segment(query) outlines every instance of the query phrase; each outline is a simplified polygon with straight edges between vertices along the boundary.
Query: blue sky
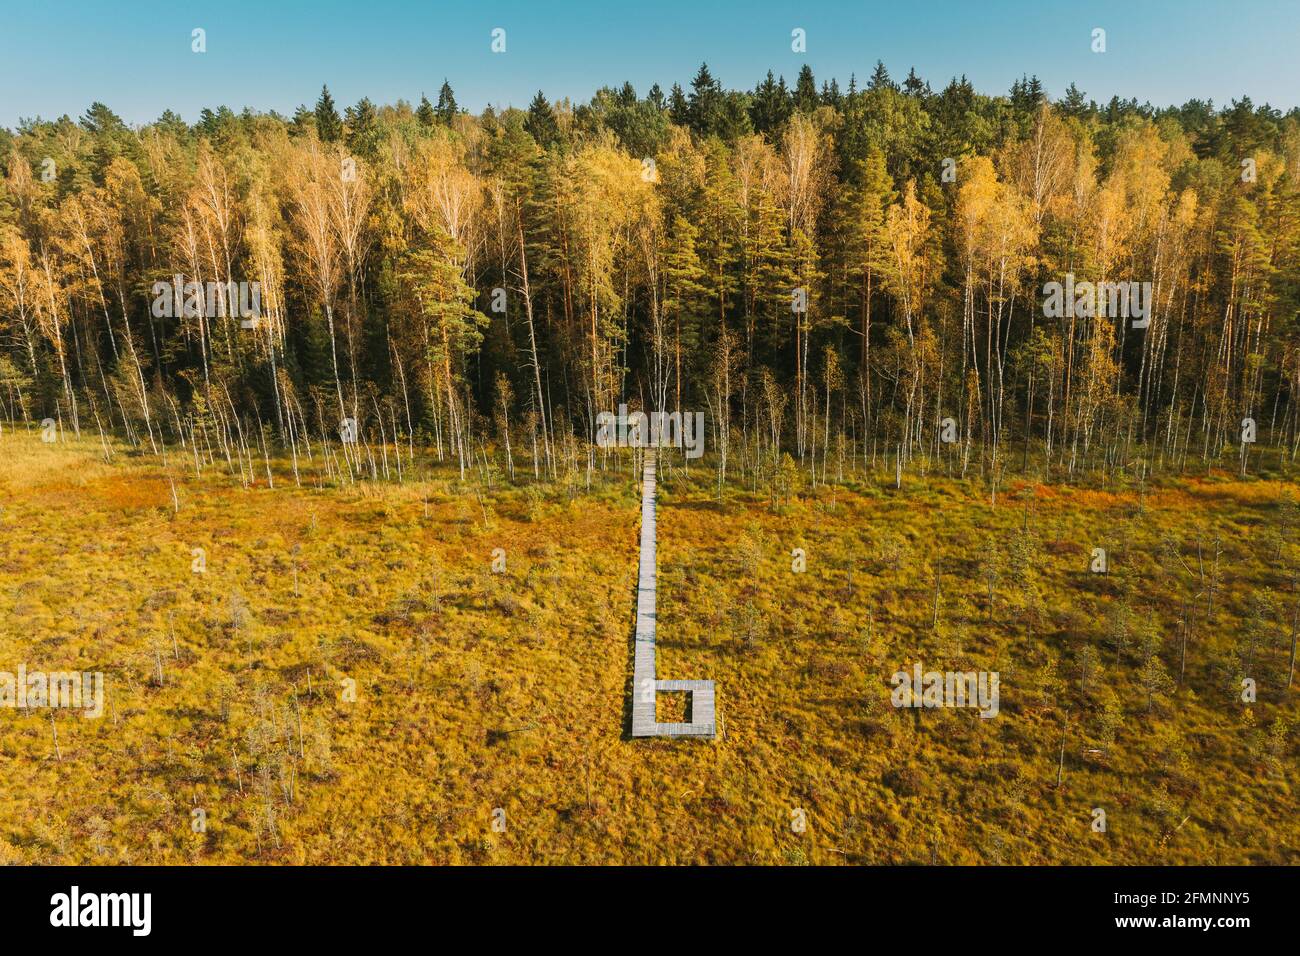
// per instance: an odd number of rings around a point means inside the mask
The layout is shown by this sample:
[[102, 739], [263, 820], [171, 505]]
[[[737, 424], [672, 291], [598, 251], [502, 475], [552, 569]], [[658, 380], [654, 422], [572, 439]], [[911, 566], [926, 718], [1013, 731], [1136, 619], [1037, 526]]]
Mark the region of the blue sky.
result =
[[[13, 127], [19, 117], [77, 115], [99, 98], [132, 123], [148, 122], [170, 107], [192, 122], [204, 105], [291, 111], [300, 103], [313, 104], [322, 83], [328, 83], [340, 108], [365, 96], [381, 103], [435, 94], [447, 76], [462, 106], [525, 105], [539, 87], [552, 96], [586, 100], [598, 86], [630, 80], [641, 94], [654, 82], [687, 84], [703, 59], [728, 87], [751, 88], [770, 68], [792, 80], [804, 61], [819, 79], [866, 77], [879, 57], [899, 80], [911, 65], [935, 87], [964, 72], [982, 92], [1003, 93], [1021, 73], [1037, 74], [1054, 97], [1072, 81], [1099, 102], [1115, 94], [1163, 105], [1200, 97], [1222, 104], [1243, 94], [1286, 110], [1300, 104], [1300, 0], [966, 0], [858, 0], [852, 3], [695, 0], [475, 2], [372, 0], [274, 0], [191, 3], [150, 0], [5, 0], [0, 7], [0, 125]], [[207, 53], [191, 53], [191, 29], [206, 29]], [[807, 54], [791, 52], [791, 29], [806, 30]], [[1090, 51], [1094, 27], [1107, 30], [1107, 53]], [[491, 30], [506, 29], [506, 53], [491, 53]]]

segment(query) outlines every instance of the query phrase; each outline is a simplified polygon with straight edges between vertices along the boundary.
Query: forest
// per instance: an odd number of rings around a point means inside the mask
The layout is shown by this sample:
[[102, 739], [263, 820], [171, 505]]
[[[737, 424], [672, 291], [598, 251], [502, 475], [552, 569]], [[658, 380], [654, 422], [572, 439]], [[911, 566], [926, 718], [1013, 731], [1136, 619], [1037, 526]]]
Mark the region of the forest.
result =
[[[1073, 86], [1055, 100], [1030, 76], [1002, 95], [983, 95], [962, 77], [936, 91], [913, 71], [899, 84], [879, 62], [866, 84], [818, 81], [805, 65], [792, 86], [769, 73], [749, 91], [726, 89], [704, 64], [686, 88], [602, 87], [587, 103], [553, 102], [540, 90], [527, 109], [463, 111], [446, 81], [435, 100], [337, 107], [328, 90], [290, 116], [220, 107], [190, 125], [171, 111], [136, 129], [97, 102], [79, 119], [25, 120], [0, 134], [0, 418], [55, 421], [61, 433], [117, 434], [138, 450], [184, 448], [198, 470], [220, 458], [248, 482], [260, 457], [283, 453], [298, 464], [320, 444], [331, 474], [397, 478], [421, 446], [456, 468], [553, 478], [602, 466], [592, 444], [598, 415], [618, 407], [706, 413], [709, 455], [720, 489], [729, 476], [763, 488], [797, 469], [814, 484], [869, 463], [899, 475], [935, 467], [997, 485], [1005, 473], [1033, 466], [1058, 479], [1185, 470], [1223, 462], [1246, 474], [1267, 447], [1288, 464], [1300, 448], [1300, 334], [1300, 116], [1242, 100], [1157, 108], [1119, 99], [1098, 105]], [[1082, 309], [1045, 308], [1045, 288], [1062, 282], [1139, 284], [1150, 292], [1145, 326]], [[260, 314], [249, 322], [233, 290], [252, 286]], [[158, 308], [159, 288], [177, 290], [177, 308]], [[331, 450], [346, 419], [356, 440]]]

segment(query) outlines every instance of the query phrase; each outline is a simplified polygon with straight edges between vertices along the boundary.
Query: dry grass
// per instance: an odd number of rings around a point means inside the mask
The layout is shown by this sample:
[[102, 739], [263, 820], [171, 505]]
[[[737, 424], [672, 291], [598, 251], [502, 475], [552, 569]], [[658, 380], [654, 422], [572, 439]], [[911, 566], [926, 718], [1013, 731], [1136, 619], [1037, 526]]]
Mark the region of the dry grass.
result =
[[[636, 483], [626, 467], [578, 497], [498, 488], [484, 506], [445, 469], [408, 484], [296, 489], [287, 475], [247, 491], [224, 475], [177, 478], [178, 514], [164, 469], [150, 456], [101, 462], [97, 443], [42, 446], [35, 434], [5, 433], [0, 449], [0, 669], [103, 670], [108, 690], [103, 719], [57, 714], [61, 759], [55, 758], [48, 712], [1, 711], [0, 758], [11, 769], [0, 788], [0, 855], [17, 862], [553, 863], [1296, 862], [1296, 692], [1283, 690], [1293, 600], [1285, 568], [1293, 547], [1274, 532], [1287, 482], [1172, 482], [1137, 495], [1024, 484], [989, 506], [984, 490], [941, 478], [908, 483], [900, 493], [872, 481], [819, 490], [773, 513], [763, 498], [736, 492], [717, 504], [706, 472], [660, 476], [660, 677], [717, 680], [721, 735], [715, 742], [626, 739], [637, 530]], [[999, 670], [1002, 712], [986, 721], [971, 711], [898, 711], [889, 705], [889, 674], [920, 659], [929, 668]], [[1197, 537], [1223, 547], [1213, 618], [1196, 624], [1183, 686], [1149, 700], [1140, 680], [1142, 632], [1175, 678], [1179, 670], [1178, 614], [1197, 588], [1161, 547], [1169, 536], [1192, 565]], [[1235, 686], [1254, 593], [1272, 587], [1279, 607], [1253, 660], [1260, 701], [1244, 707]], [[1133, 610], [1131, 643], [1117, 656], [1107, 624], [1122, 601]], [[1077, 663], [1082, 646], [1093, 646], [1102, 665], [1082, 691]], [[1086, 574], [1091, 547], [1110, 551], [1111, 574]], [[1069, 712], [1063, 785], [1056, 787], [1062, 723]], [[1120, 717], [1113, 744], [1103, 744], [1106, 708]], [[1091, 833], [1092, 808], [1106, 809], [1108, 833]], [[790, 550], [806, 550], [807, 572], [792, 573]], [[939, 625], [932, 627], [935, 566], [940, 573]], [[205, 549], [207, 573], [192, 574], [193, 548]], [[493, 548], [506, 550], [506, 573], [491, 573]], [[998, 567], [992, 610], [982, 574]], [[207, 833], [192, 830], [192, 808], [206, 811]], [[804, 811], [806, 833], [791, 829], [792, 811]], [[505, 810], [505, 832], [493, 828], [493, 808]]]

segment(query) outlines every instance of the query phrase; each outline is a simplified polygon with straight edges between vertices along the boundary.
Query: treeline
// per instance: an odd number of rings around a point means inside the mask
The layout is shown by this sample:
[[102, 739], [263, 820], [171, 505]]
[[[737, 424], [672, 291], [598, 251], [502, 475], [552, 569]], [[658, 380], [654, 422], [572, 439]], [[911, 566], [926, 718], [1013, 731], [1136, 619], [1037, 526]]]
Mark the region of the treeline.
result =
[[[978, 94], [963, 77], [936, 92], [913, 72], [899, 85], [879, 63], [866, 86], [818, 83], [806, 66], [792, 88], [770, 74], [750, 92], [726, 90], [703, 65], [687, 90], [604, 88], [582, 106], [537, 95], [527, 109], [466, 114], [445, 82], [437, 99], [379, 107], [365, 99], [340, 114], [328, 91], [292, 117], [219, 108], [191, 127], [171, 112], [135, 130], [98, 102], [80, 120], [26, 121], [0, 135], [0, 417], [114, 431], [143, 448], [187, 447], [196, 461], [277, 446], [297, 459], [323, 442], [326, 460], [378, 474], [374, 447], [410, 461], [419, 445], [460, 466], [549, 474], [593, 465], [596, 416], [625, 402], [645, 410], [704, 411], [720, 481], [737, 469], [748, 481], [790, 472], [786, 454], [817, 482], [869, 464], [895, 471], [933, 467], [994, 477], [1032, 462], [1057, 474], [1176, 468], [1249, 454], [1240, 423], [1255, 419], [1259, 441], [1290, 462], [1300, 448], [1300, 334], [1300, 111], [1197, 101], [1162, 110], [1116, 99], [1098, 106], [1072, 86], [1055, 102], [1029, 77], [1001, 97]], [[1073, 309], [1044, 313], [1044, 284], [1150, 282], [1148, 325]], [[205, 299], [160, 308], [159, 287], [207, 289]], [[259, 317], [248, 322], [230, 284], [256, 284]], [[354, 422], [358, 444], [332, 453], [344, 418]]]

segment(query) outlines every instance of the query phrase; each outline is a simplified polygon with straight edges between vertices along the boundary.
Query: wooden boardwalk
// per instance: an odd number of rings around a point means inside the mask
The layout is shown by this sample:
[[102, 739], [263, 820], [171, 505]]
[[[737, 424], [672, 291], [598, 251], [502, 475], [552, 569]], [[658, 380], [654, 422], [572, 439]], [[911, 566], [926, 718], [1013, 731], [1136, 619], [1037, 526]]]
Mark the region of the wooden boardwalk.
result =
[[[656, 675], [655, 642], [656, 634], [656, 455], [647, 449], [643, 473], [641, 526], [634, 650], [632, 733], [633, 738], [655, 736], [712, 738], [715, 734], [714, 682], [709, 680], [657, 680]], [[690, 695], [690, 723], [661, 723], [656, 721], [656, 699], [658, 691], [685, 692]]]

